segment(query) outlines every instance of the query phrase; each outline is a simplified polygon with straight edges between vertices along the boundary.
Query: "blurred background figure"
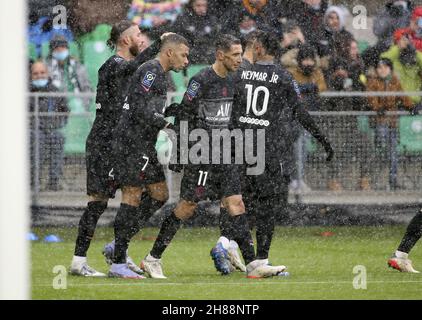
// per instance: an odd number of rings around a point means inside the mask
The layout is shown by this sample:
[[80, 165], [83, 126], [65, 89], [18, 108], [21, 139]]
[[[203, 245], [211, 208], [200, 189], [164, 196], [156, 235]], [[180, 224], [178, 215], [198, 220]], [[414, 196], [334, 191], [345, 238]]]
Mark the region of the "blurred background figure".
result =
[[410, 21], [410, 25], [406, 28], [401, 29], [397, 26], [396, 28], [398, 32], [404, 33], [408, 34], [409, 39], [412, 44], [418, 51], [422, 51], [422, 6], [418, 6], [413, 10]]
[[28, 0], [28, 7], [29, 14], [28, 23], [29, 21], [28, 30], [28, 35], [29, 51], [33, 50], [32, 54], [32, 58], [36, 59], [42, 56], [43, 45], [51, 40], [55, 35], [61, 35], [69, 41], [74, 41], [74, 35], [70, 28], [54, 28], [53, 21], [55, 15], [53, 11], [53, 7], [60, 5], [66, 6], [68, 4], [66, 0]]
[[345, 47], [348, 40], [353, 38], [352, 34], [345, 29], [346, 16], [350, 13], [345, 8], [336, 6], [330, 6], [325, 13], [323, 23], [323, 28], [317, 47], [318, 54], [321, 58], [321, 66], [326, 73], [329, 66], [329, 60], [338, 55], [340, 50]]
[[[422, 81], [421, 77], [422, 71], [422, 53], [416, 50], [411, 41], [409, 33], [403, 30], [397, 30], [394, 34], [394, 38], [395, 44], [387, 51], [381, 54], [381, 58], [389, 59], [393, 64], [394, 70], [404, 91], [418, 91], [422, 89]], [[411, 96], [413, 103], [418, 104], [421, 100], [421, 96]]]
[[[50, 78], [51, 78], [52, 85], [56, 87], [59, 92], [73, 92], [77, 93], [82, 92], [91, 92], [92, 88], [88, 76], [85, 66], [79, 62], [76, 58], [70, 56], [68, 41], [63, 36], [55, 36], [50, 42], [50, 53], [46, 60], [47, 65]], [[90, 99], [69, 98], [69, 109], [76, 113], [82, 112], [89, 109]]]
[[[373, 126], [375, 129], [375, 143], [377, 159], [376, 163], [381, 164], [387, 160], [389, 163], [389, 182], [390, 190], [394, 190], [398, 187], [397, 182], [398, 154], [397, 148], [398, 140], [398, 134], [397, 127], [398, 117], [393, 115], [384, 115], [388, 111], [397, 111], [400, 107], [410, 109], [413, 105], [411, 99], [406, 96], [393, 96], [391, 97], [368, 97], [368, 103], [370, 108], [377, 113]], [[376, 77], [369, 79], [366, 87], [367, 91], [403, 91], [399, 81], [393, 71], [393, 63], [389, 60], [384, 58], [379, 60], [376, 71]]]
[[379, 57], [381, 53], [387, 51], [389, 47], [393, 44], [393, 35], [396, 29], [399, 29], [408, 27], [410, 23], [410, 19], [413, 7], [412, 1], [394, 1], [389, 0], [379, 11], [374, 18], [373, 31], [374, 34], [377, 38], [377, 43], [363, 52], [362, 56], [366, 69], [370, 67], [376, 67]]
[[208, 12], [208, 0], [190, 0], [185, 6], [183, 12], [176, 20], [172, 27], [172, 31], [184, 36], [191, 44], [191, 48], [189, 56], [191, 64], [211, 64], [214, 60], [214, 42], [220, 31], [220, 26], [216, 17]]
[[128, 11], [127, 18], [138, 25], [141, 30], [149, 30], [151, 33], [151, 37], [155, 38], [157, 37], [166, 31], [171, 31], [170, 26], [182, 12], [182, 5], [187, 1], [175, 0], [133, 0]]
[[[303, 0], [301, 1], [282, 1], [280, 4], [280, 10], [286, 13], [280, 12], [279, 15], [283, 15], [289, 19], [296, 20], [307, 42], [315, 48], [318, 48], [324, 31], [324, 16], [328, 6], [328, 1], [324, 0]], [[322, 54], [317, 50], [318, 55]]]
[[281, 56], [280, 61], [283, 66], [287, 68], [295, 67], [298, 65], [297, 60], [297, 56], [300, 46], [306, 43], [306, 41], [301, 29], [297, 22], [294, 20], [287, 20], [284, 26], [283, 30], [283, 34], [281, 38]]
[[276, 0], [243, 0], [241, 1], [235, 1], [229, 10], [221, 13], [224, 16], [222, 25], [223, 33], [228, 33], [239, 37], [255, 30], [269, 31], [281, 37], [282, 35], [282, 24], [278, 19], [277, 14], [280, 10]]
[[308, 112], [309, 111], [320, 111], [321, 107], [319, 99], [319, 93], [327, 90], [327, 86], [321, 69], [317, 64], [317, 56], [313, 47], [306, 44], [299, 47], [297, 57], [297, 66], [288, 69], [291, 73], [298, 84], [301, 93], [303, 97], [304, 104]]
[[[62, 189], [60, 183], [60, 179], [63, 173], [64, 145], [65, 139], [61, 129], [66, 125], [69, 110], [64, 98], [50, 97], [40, 97], [38, 101], [38, 112], [44, 114], [40, 115], [31, 115], [30, 135], [31, 147], [31, 185], [34, 186], [35, 182], [35, 170], [40, 170], [42, 164], [47, 164], [49, 168], [48, 171], [48, 177], [47, 190], [57, 191]], [[31, 67], [31, 71], [30, 92], [40, 92], [45, 93], [58, 92], [58, 89], [51, 82], [46, 64], [41, 61], [35, 61]], [[29, 104], [29, 112], [36, 112], [35, 98], [31, 98]], [[34, 149], [36, 145], [40, 146], [38, 150]], [[36, 163], [40, 164], [36, 169]], [[38, 117], [38, 121], [35, 121], [36, 117]], [[38, 154], [38, 159], [35, 158]]]
[[[317, 58], [315, 50], [310, 46], [305, 44], [299, 47], [297, 57], [297, 66], [288, 69], [292, 74], [298, 85], [303, 98], [303, 106], [309, 111], [320, 111], [321, 106], [319, 97], [319, 93], [327, 90], [327, 88], [322, 71], [317, 65]], [[306, 184], [304, 180], [304, 168], [307, 156], [307, 148], [311, 138], [310, 134], [297, 124], [298, 130], [298, 136], [295, 143], [295, 160], [298, 165], [297, 176], [292, 179], [290, 187], [294, 191], [308, 192], [310, 189]]]

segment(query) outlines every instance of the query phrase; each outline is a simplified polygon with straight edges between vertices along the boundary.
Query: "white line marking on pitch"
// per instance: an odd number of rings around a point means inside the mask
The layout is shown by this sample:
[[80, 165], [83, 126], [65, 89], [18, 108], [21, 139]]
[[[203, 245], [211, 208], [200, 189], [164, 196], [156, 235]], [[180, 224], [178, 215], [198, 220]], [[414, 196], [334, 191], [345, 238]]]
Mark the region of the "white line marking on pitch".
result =
[[[328, 284], [332, 285], [339, 284], [349, 284], [353, 282], [349, 281], [328, 281], [323, 282], [305, 281], [301, 282], [295, 281], [286, 281], [280, 279], [280, 281], [274, 282], [275, 281], [270, 282], [259, 280], [253, 280], [250, 282], [244, 282], [240, 283], [236, 282], [227, 282], [221, 283], [205, 282], [183, 283], [175, 283], [153, 282], [141, 280], [135, 280], [131, 283], [97, 283], [75, 284], [68, 284], [68, 287], [103, 286], [149, 286], [147, 285], [156, 286], [187, 286], [191, 285], [198, 286], [207, 285], [205, 286], [214, 285], [237, 285], [242, 286], [255, 285], [278, 284], [276, 285], [285, 284]], [[418, 283], [422, 284], [422, 281], [408, 280], [410, 281], [367, 281], [368, 284], [385, 283], [391, 283], [395, 284], [406, 283]], [[51, 287], [51, 284], [35, 284], [31, 287]]]

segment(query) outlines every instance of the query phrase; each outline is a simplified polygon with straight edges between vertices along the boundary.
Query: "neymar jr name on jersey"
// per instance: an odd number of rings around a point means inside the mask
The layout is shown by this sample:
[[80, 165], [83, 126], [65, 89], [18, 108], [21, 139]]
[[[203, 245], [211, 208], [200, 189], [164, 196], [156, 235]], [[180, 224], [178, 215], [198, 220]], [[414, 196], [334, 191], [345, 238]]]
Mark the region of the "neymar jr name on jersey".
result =
[[268, 78], [269, 80], [269, 82], [272, 83], [277, 83], [279, 76], [275, 73], [273, 71], [273, 75], [272, 73], [271, 78], [269, 78], [267, 73], [265, 72], [250, 71], [244, 70], [246, 71], [242, 71], [241, 78], [243, 80], [263, 81], [266, 82]]

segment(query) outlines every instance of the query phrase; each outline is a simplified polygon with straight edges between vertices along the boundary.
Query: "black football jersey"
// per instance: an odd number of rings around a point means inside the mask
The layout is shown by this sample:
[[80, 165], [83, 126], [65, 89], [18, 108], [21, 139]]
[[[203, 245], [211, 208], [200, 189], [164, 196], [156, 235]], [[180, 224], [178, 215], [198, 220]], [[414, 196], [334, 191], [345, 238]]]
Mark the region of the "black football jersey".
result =
[[233, 127], [244, 129], [265, 129], [265, 147], [267, 160], [281, 160], [281, 153], [285, 149], [285, 143], [293, 143], [290, 135], [295, 108], [297, 108], [301, 98], [297, 84], [289, 72], [277, 64], [264, 62], [258, 62], [255, 64], [244, 64], [242, 69], [237, 74], [235, 101], [233, 112]]
[[98, 143], [109, 144], [112, 138], [112, 132], [119, 120], [122, 110], [123, 101], [126, 95], [130, 83], [130, 79], [136, 71], [138, 67], [155, 56], [159, 50], [160, 41], [156, 41], [150, 47], [139, 53], [137, 57], [131, 61], [127, 61], [118, 55], [111, 56], [100, 68], [98, 72], [98, 80], [96, 100], [96, 116], [88, 139], [93, 142]]
[[134, 75], [131, 80], [131, 84], [128, 90], [128, 94], [121, 106], [122, 112], [119, 122], [115, 129], [114, 140], [120, 150], [124, 149], [128, 152], [135, 153], [140, 149], [146, 147], [150, 148], [154, 146], [156, 141], [159, 130], [163, 129], [167, 123], [164, 119], [164, 111], [166, 102], [167, 88], [166, 74], [158, 60], [154, 59], [147, 62], [140, 66]]
[[187, 90], [184, 95], [182, 105], [183, 103], [184, 113], [190, 121], [189, 128], [201, 128], [211, 132], [212, 129], [221, 129], [228, 128], [231, 121], [234, 91], [234, 79], [231, 74], [224, 78], [217, 75], [211, 66], [204, 69], [190, 79]]

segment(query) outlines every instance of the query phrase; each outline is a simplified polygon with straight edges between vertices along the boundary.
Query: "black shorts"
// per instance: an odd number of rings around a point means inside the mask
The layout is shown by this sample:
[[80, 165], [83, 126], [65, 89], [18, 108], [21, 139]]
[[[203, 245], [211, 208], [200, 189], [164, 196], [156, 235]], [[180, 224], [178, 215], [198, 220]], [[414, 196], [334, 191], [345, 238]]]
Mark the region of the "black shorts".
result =
[[162, 164], [158, 160], [156, 151], [153, 147], [151, 148], [142, 150], [142, 151], [130, 154], [123, 154], [116, 156], [116, 160], [114, 166], [115, 178], [119, 186], [146, 187], [144, 186], [166, 181]]
[[111, 147], [98, 144], [99, 143], [93, 143], [87, 142], [86, 147], [86, 158], [87, 180], [87, 195], [99, 195], [106, 196], [110, 198], [114, 198], [118, 186], [114, 178], [113, 171], [114, 162]]
[[207, 199], [214, 200], [219, 200], [225, 197], [241, 194], [239, 168], [237, 165], [224, 165], [226, 164], [215, 165], [211, 164], [207, 165], [203, 164], [195, 165], [190, 164], [184, 167], [184, 173], [181, 184], [181, 199], [194, 202]]
[[257, 175], [248, 175], [246, 169], [247, 171], [247, 166], [242, 166], [242, 174], [241, 178], [242, 188], [242, 194], [245, 199], [253, 198], [252, 199], [276, 196], [288, 192], [289, 178], [285, 173], [282, 166], [279, 162], [274, 162], [272, 163], [266, 163], [265, 169], [264, 173]]

